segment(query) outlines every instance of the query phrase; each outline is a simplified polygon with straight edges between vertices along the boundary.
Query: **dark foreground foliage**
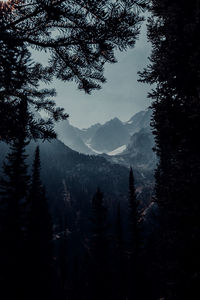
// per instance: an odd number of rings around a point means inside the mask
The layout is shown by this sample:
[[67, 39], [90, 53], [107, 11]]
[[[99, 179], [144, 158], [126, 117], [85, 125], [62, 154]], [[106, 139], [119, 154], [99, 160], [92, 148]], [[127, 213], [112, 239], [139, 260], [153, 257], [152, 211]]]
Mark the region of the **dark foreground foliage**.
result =
[[151, 58], [151, 63], [141, 75], [142, 80], [151, 83], [156, 83], [155, 89], [149, 95], [154, 101], [152, 105], [153, 111], [153, 118], [152, 123], [156, 141], [156, 150], [159, 157], [159, 165], [156, 172], [156, 182], [155, 197], [160, 209], [160, 231], [157, 237], [156, 250], [154, 259], [156, 284], [158, 295], [153, 297], [163, 297], [167, 299], [190, 299], [199, 298], [200, 266], [199, 252], [200, 248], [200, 227], [199, 218], [200, 208], [198, 196], [200, 173], [200, 150], [198, 140], [200, 128], [200, 40], [199, 36], [200, 26], [200, 4], [198, 0], [190, 2], [186, 1], [157, 0], [150, 2], [150, 10], [152, 14], [148, 24], [148, 35], [153, 47]]
[[[115, 63], [114, 49], [123, 50], [134, 45], [141, 19], [138, 14], [138, 9], [144, 7], [144, 1], [109, 1], [12, 1], [0, 6], [0, 95], [1, 139], [10, 143], [11, 147], [3, 168], [3, 176], [0, 183], [0, 242], [0, 278], [2, 299], [33, 299], [37, 297], [49, 300], [54, 299], [90, 299], [125, 299], [179, 300], [199, 298], [200, 266], [200, 223], [199, 219], [200, 207], [198, 199], [200, 175], [200, 150], [197, 141], [200, 130], [200, 69], [200, 5], [199, 0], [189, 1], [156, 0], [148, 1], [148, 9], [152, 13], [148, 23], [148, 37], [153, 47], [150, 64], [141, 75], [141, 80], [155, 85], [155, 89], [151, 92], [153, 115], [152, 123], [156, 142], [156, 150], [159, 160], [156, 175], [155, 196], [151, 205], [143, 210], [137, 196], [132, 169], [130, 171], [128, 201], [118, 203], [115, 199], [105, 199], [100, 189], [86, 199], [80, 199], [74, 210], [67, 187], [63, 196], [63, 209], [55, 211], [51, 222], [48, 210], [48, 204], [40, 178], [40, 164], [39, 149], [36, 150], [31, 177], [28, 171], [25, 149], [31, 138], [54, 138], [53, 121], [67, 117], [62, 109], [56, 108], [54, 102], [46, 98], [55, 95], [53, 90], [38, 90], [40, 81], [50, 82], [53, 76], [66, 81], [75, 80], [79, 87], [88, 93], [93, 89], [98, 89], [105, 80], [103, 76], [103, 67], [106, 62]], [[47, 67], [31, 61], [29, 46], [37, 50], [45, 50], [49, 52], [49, 63]], [[31, 107], [37, 111], [43, 109], [51, 115], [47, 121], [35, 117]], [[51, 33], [54, 28], [57, 34]]]

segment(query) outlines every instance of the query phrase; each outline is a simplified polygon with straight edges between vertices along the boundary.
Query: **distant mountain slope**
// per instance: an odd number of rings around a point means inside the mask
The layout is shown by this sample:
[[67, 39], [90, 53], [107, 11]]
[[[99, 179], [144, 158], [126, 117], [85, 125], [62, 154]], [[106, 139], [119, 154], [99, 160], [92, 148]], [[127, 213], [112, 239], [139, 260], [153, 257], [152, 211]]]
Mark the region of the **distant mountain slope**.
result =
[[102, 125], [100, 123], [96, 123], [98, 124], [95, 124], [86, 129], [81, 129], [74, 127], [77, 133], [82, 139], [85, 143], [90, 143], [92, 138], [93, 138], [96, 132]]
[[148, 109], [144, 111], [141, 111], [135, 114], [129, 121], [124, 123], [124, 125], [130, 134], [132, 135], [137, 132], [144, 128], [150, 127], [151, 118], [152, 112], [150, 109]]
[[82, 139], [80, 134], [81, 130], [79, 130], [71, 125], [70, 124], [68, 120], [64, 120], [66, 121], [62, 121], [57, 124], [55, 129], [58, 135], [58, 139], [62, 141], [65, 145], [78, 152], [86, 154], [94, 154], [94, 152], [89, 148], [87, 146]]
[[126, 150], [127, 146], [126, 145], [122, 145], [124, 146], [121, 146], [112, 151], [107, 153], [108, 155], [112, 156], [117, 155], [124, 152]]
[[91, 147], [95, 149], [96, 150], [107, 153], [112, 151], [115, 149], [127, 144], [129, 142], [130, 136], [128, 132], [121, 121], [117, 118], [115, 118], [107, 122], [98, 129], [95, 134], [91, 140]]
[[[148, 110], [142, 111], [136, 114], [127, 122], [122, 123], [125, 129], [131, 134], [128, 143], [120, 146], [109, 152], [105, 152], [102, 156], [106, 158], [110, 162], [126, 166], [127, 167], [134, 166], [134, 168], [140, 171], [143, 175], [153, 179], [154, 174], [154, 170], [156, 166], [157, 162], [157, 158], [155, 152], [153, 151], [154, 145], [155, 147], [154, 137], [152, 133], [152, 129], [150, 125], [152, 112], [149, 108]], [[96, 148], [93, 146], [94, 150]], [[115, 132], [118, 133], [118, 131]]]
[[134, 134], [133, 135], [130, 140], [130, 142], [125, 150], [121, 153], [117, 155], [112, 156], [104, 155], [105, 158], [109, 161], [114, 163], [123, 165], [127, 167], [134, 166], [134, 168], [138, 170], [142, 174], [149, 174], [146, 176], [153, 178], [154, 174], [154, 170], [156, 166], [157, 162], [157, 158], [155, 153], [153, 149], [155, 145], [154, 140], [152, 133], [149, 128], [143, 128], [138, 132]]
[[57, 124], [56, 129], [58, 134], [58, 138], [66, 145], [72, 149], [78, 152], [85, 154], [92, 154], [97, 155], [103, 153], [107, 153], [114, 152], [110, 155], [114, 155], [118, 153], [118, 148], [128, 146], [129, 141], [131, 136], [139, 131], [144, 128], [150, 128], [151, 111], [152, 110], [148, 109], [137, 113], [127, 122], [121, 122], [117, 117], [111, 120], [102, 125], [98, 123], [93, 125], [86, 129], [80, 129], [70, 125], [69, 121], [64, 121]]
[[[66, 185], [72, 195], [75, 198], [81, 195], [87, 195], [92, 196], [98, 186], [103, 190], [106, 196], [116, 199], [126, 196], [128, 192], [128, 178], [129, 172], [126, 167], [114, 164], [99, 156], [89, 156], [78, 153], [72, 150], [59, 141], [55, 140], [51, 142], [39, 142], [40, 147], [42, 171], [42, 180], [46, 187], [48, 197], [50, 200], [53, 206], [57, 206], [59, 202], [63, 200], [64, 194], [64, 188]], [[135, 168], [134, 172], [137, 186], [144, 186], [149, 183], [144, 180], [143, 176]], [[28, 162], [31, 167], [36, 144], [32, 142], [27, 148], [27, 152], [29, 155]], [[0, 155], [0, 165], [2, 165], [2, 161], [8, 151], [8, 146], [3, 143], [0, 143], [0, 153], [4, 155]]]
[[155, 145], [154, 138], [150, 129], [148, 128], [143, 128], [132, 136], [129, 144], [127, 147], [126, 151], [122, 154], [123, 160], [130, 163], [138, 169], [145, 169], [154, 170], [156, 166], [157, 160], [156, 155], [153, 149]]

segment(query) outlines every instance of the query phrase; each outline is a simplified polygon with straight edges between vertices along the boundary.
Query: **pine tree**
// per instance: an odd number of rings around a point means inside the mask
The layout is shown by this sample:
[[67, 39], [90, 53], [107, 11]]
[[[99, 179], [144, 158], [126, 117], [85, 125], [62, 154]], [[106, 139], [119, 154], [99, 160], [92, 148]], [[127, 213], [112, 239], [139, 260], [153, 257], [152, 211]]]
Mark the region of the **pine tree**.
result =
[[[116, 245], [117, 251], [119, 255], [119, 257], [123, 257], [124, 253], [124, 248], [123, 231], [122, 221], [121, 210], [120, 204], [119, 202], [117, 210], [116, 227], [115, 232], [116, 232], [115, 236], [116, 234]], [[120, 260], [121, 262], [121, 259]]]
[[[117, 61], [114, 56], [114, 49], [124, 50], [128, 47], [132, 47], [134, 44], [139, 31], [139, 26], [142, 19], [138, 13], [145, 8], [145, 0], [130, 1], [126, 0], [114, 1], [109, 0], [103, 1], [70, 1], [66, 0], [58, 1], [42, 1], [30, 0], [26, 5], [22, 5], [21, 1], [7, 1], [9, 2], [0, 8], [0, 36], [3, 41], [13, 40], [13, 43], [20, 42], [24, 45], [33, 47], [37, 50], [49, 51], [50, 59], [49, 72], [64, 81], [73, 80], [77, 83], [79, 88], [89, 92], [95, 88], [100, 88], [99, 84], [105, 81], [103, 74], [103, 65], [107, 62], [113, 63]], [[57, 34], [51, 34], [54, 30]]]
[[[33, 138], [55, 138], [56, 134], [53, 129], [53, 123], [61, 119], [65, 119], [69, 116], [64, 113], [63, 109], [55, 106], [55, 101], [51, 98], [56, 95], [54, 90], [38, 90], [40, 83], [49, 83], [55, 77], [64, 81], [75, 81], [80, 89], [89, 94], [93, 89], [99, 89], [104, 80], [104, 66], [105, 62], [116, 63], [114, 50], [118, 49], [122, 51], [134, 46], [142, 19], [140, 13], [145, 7], [145, 0], [131, 1], [127, 0], [113, 1], [72, 1], [65, 0], [59, 1], [36, 1], [13, 1], [0, 2], [0, 55], [1, 59], [0, 66], [0, 116], [1, 120], [0, 129], [0, 140], [11, 141], [13, 137], [12, 131], [15, 127], [15, 102], [25, 96], [29, 107], [29, 112], [45, 110], [49, 116], [48, 121], [42, 118], [36, 119], [33, 113], [30, 124], [32, 128], [29, 132]], [[32, 58], [30, 48], [47, 53], [49, 65], [45, 67]]]
[[198, 34], [200, 27], [200, 11], [199, 0], [189, 2], [165, 0], [150, 1], [149, 8], [152, 14], [148, 26], [148, 35], [153, 47], [150, 64], [141, 75], [143, 81], [156, 85], [150, 96], [154, 100], [152, 105], [153, 111], [153, 123], [156, 145], [156, 151], [159, 158], [159, 165], [156, 172], [156, 180], [155, 197], [160, 209], [160, 222], [161, 234], [159, 238], [157, 264], [157, 280], [161, 289], [160, 296], [169, 299], [185, 299], [197, 297], [198, 287], [200, 262], [198, 254], [200, 250], [198, 241], [200, 237], [200, 228], [199, 217], [200, 207], [196, 195], [198, 191], [198, 184], [200, 176], [200, 150], [196, 142], [200, 127], [200, 92], [199, 78], [200, 54], [200, 40]]
[[39, 147], [37, 147], [35, 152], [35, 156], [33, 164], [32, 175], [30, 190], [30, 195], [29, 199], [30, 203], [30, 215], [29, 234], [28, 236], [30, 244], [29, 252], [30, 266], [31, 266], [29, 271], [30, 277], [30, 283], [32, 286], [32, 295], [29, 296], [35, 299], [36, 295], [40, 294], [42, 298], [51, 299], [52, 293], [52, 250], [52, 225], [51, 220], [48, 209], [48, 205], [43, 185], [42, 185], [40, 177], [40, 160]]
[[58, 258], [59, 264], [58, 269], [59, 267], [60, 291], [65, 300], [68, 295], [69, 289], [68, 291], [69, 286], [68, 288], [69, 281], [68, 274], [69, 269], [68, 268], [68, 244], [67, 229], [66, 225], [61, 222], [60, 227], [61, 230], [62, 228], [62, 235], [60, 236], [59, 243], [58, 248], [59, 246]]
[[[19, 128], [18, 123], [18, 119], [19, 107], [21, 102], [26, 102], [27, 108], [27, 138], [31, 139], [32, 138], [36, 139], [38, 138], [47, 139], [54, 138], [56, 135], [53, 129], [54, 121], [67, 118], [67, 113], [66, 115], [60, 107], [56, 108], [55, 103], [52, 98], [55, 96], [55, 90], [51, 89], [45, 89], [39, 90], [39, 80], [43, 78], [44, 81], [46, 77], [46, 70], [39, 64], [33, 64], [30, 58], [30, 54], [24, 46], [19, 43], [15, 43], [11, 40], [7, 41], [2, 41], [0, 38], [0, 54], [1, 58], [0, 79], [0, 116], [1, 120], [0, 129], [0, 140], [10, 142], [15, 138], [18, 133], [16, 132]], [[35, 117], [35, 112], [38, 112], [42, 110], [48, 112], [49, 116], [46, 120], [39, 116]]]
[[129, 219], [130, 239], [130, 255], [133, 256], [138, 255], [139, 244], [139, 221], [140, 217], [138, 209], [139, 209], [139, 202], [137, 199], [135, 187], [135, 181], [134, 179], [132, 167], [130, 168], [129, 177]]
[[112, 260], [114, 261], [113, 272], [113, 287], [114, 299], [118, 299], [121, 300], [126, 299], [127, 292], [126, 287], [126, 267], [125, 250], [124, 237], [122, 220], [120, 203], [119, 203], [117, 208], [117, 212], [115, 228], [115, 239], [114, 258], [112, 255]]
[[3, 176], [0, 181], [0, 201], [1, 223], [1, 251], [0, 255], [1, 265], [1, 281], [3, 291], [7, 291], [8, 298], [11, 297], [23, 296], [23, 291], [22, 284], [25, 275], [24, 272], [26, 247], [27, 229], [27, 213], [28, 209], [27, 202], [29, 183], [29, 177], [27, 173], [26, 155], [25, 150], [27, 143], [26, 137], [27, 133], [26, 129], [27, 119], [27, 109], [26, 102], [21, 102], [18, 106], [17, 116], [18, 118], [18, 134], [12, 142], [10, 149], [3, 167]]
[[138, 260], [139, 254], [140, 240], [139, 219], [140, 219], [139, 208], [139, 202], [137, 199], [136, 193], [134, 176], [132, 167], [131, 166], [129, 173], [129, 202], [128, 200], [129, 208], [129, 246], [128, 244], [129, 251], [128, 272], [128, 299], [132, 299], [134, 294], [137, 295], [137, 286], [138, 266]]
[[91, 299], [109, 299], [109, 291], [110, 287], [109, 282], [109, 276], [108, 272], [109, 268], [108, 263], [108, 245], [107, 226], [108, 228], [106, 217], [107, 219], [107, 211], [104, 205], [103, 200], [103, 194], [99, 188], [98, 188], [92, 200], [92, 219], [91, 217], [92, 225], [92, 234], [90, 248], [91, 254], [90, 275], [89, 273], [90, 278], [90, 282], [89, 286], [91, 295]]
[[59, 233], [60, 235], [58, 245], [58, 257], [59, 267], [58, 265], [59, 271], [60, 289], [64, 299], [66, 299], [69, 295], [69, 281], [72, 280], [70, 275], [69, 272], [69, 259], [68, 254], [69, 256], [68, 249], [69, 251], [68, 240], [68, 209], [71, 209], [70, 204], [69, 206], [70, 200], [70, 194], [64, 181], [63, 183], [64, 187], [64, 191], [63, 204], [61, 210], [63, 210], [59, 212]]

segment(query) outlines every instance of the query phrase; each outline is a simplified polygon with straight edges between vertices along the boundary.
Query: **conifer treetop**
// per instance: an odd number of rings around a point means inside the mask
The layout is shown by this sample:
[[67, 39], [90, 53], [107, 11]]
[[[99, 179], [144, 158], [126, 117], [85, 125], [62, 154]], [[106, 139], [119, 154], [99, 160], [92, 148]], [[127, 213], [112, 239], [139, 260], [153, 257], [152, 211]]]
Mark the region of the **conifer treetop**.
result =
[[116, 59], [114, 53], [115, 48], [121, 51], [134, 46], [142, 19], [139, 12], [145, 8], [145, 0], [117, 0], [113, 1], [109, 0], [100, 0], [96, 1], [86, 0], [40, 0], [8, 1], [14, 9], [0, 9], [0, 35], [2, 40], [6, 42], [12, 38], [13, 43], [21, 41], [25, 45], [40, 51], [48, 51], [49, 57], [49, 72], [59, 79], [66, 81], [73, 80], [78, 84], [78, 88], [90, 93], [94, 89], [99, 89], [101, 84], [106, 81], [103, 75], [104, 67], [105, 62], [115, 63]]

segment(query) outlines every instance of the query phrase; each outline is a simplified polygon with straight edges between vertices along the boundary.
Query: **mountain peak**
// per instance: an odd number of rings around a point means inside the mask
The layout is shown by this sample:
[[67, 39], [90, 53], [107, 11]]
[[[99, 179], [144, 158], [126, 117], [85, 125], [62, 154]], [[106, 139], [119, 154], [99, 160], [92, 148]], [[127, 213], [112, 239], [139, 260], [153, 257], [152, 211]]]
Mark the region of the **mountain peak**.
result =
[[129, 133], [130, 134], [132, 135], [137, 132], [142, 128], [150, 127], [151, 116], [152, 114], [152, 110], [148, 108], [148, 109], [139, 112], [132, 116], [129, 120], [129, 121], [124, 123], [125, 127], [126, 127]]
[[91, 140], [91, 145], [93, 149], [103, 152], [107, 153], [112, 151], [122, 146], [127, 144], [130, 138], [130, 136], [127, 130], [124, 126], [122, 122], [117, 118], [115, 118], [107, 122], [98, 129], [95, 134]]

